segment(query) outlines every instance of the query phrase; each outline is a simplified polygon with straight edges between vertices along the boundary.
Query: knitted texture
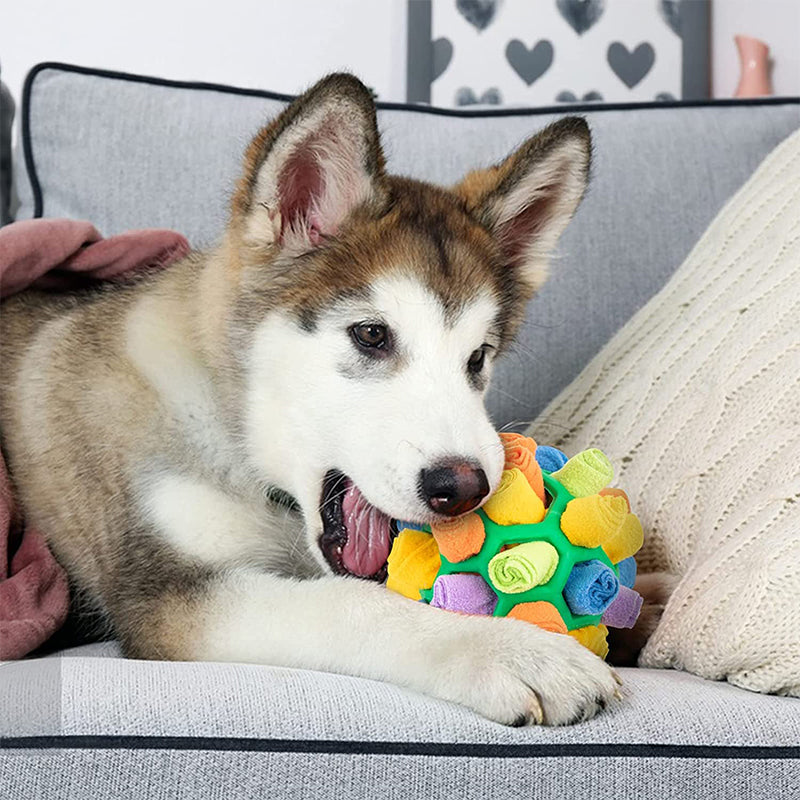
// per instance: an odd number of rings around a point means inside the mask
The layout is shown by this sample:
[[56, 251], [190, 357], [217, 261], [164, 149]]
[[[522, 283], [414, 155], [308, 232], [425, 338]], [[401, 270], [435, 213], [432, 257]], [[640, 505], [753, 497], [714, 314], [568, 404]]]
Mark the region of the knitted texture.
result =
[[531, 427], [529, 435], [573, 453], [592, 446], [600, 447], [618, 468], [617, 479], [629, 492], [645, 530], [645, 543], [637, 558], [641, 572], [664, 570], [683, 576], [640, 660], [641, 665], [679, 668], [756, 691], [800, 695], [800, 131], [778, 146], [720, 213], [668, 284], [625, 325]]

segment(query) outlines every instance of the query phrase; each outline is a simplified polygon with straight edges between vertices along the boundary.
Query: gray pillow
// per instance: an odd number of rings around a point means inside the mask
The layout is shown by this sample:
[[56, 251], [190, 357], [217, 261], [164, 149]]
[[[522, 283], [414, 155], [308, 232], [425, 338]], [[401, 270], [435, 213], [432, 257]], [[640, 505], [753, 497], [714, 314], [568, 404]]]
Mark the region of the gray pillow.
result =
[[[665, 283], [724, 202], [742, 185], [763, 157], [800, 124], [798, 99], [768, 98], [743, 104], [594, 106], [581, 108], [592, 128], [595, 150], [591, 190], [561, 240], [550, 280], [531, 304], [518, 342], [497, 368], [487, 403], [497, 426], [531, 419], [573, 378], [614, 332]], [[15, 163], [20, 204], [16, 219], [38, 216], [89, 219], [105, 236], [136, 227], [171, 227], [185, 234], [195, 247], [213, 243], [227, 220], [227, 198], [239, 175], [242, 151], [257, 128], [284, 107], [286, 97], [268, 92], [179, 82], [65, 65], [42, 64], [28, 76], [21, 141], [25, 155]], [[566, 109], [499, 109], [495, 111], [458, 111], [382, 103], [378, 116], [390, 170], [443, 184], [457, 180], [467, 170], [494, 162]]]
[[11, 221], [10, 205], [11, 199], [11, 180], [12, 176], [11, 145], [12, 122], [14, 115], [14, 102], [10, 92], [4, 84], [0, 81], [0, 225], [4, 225]]

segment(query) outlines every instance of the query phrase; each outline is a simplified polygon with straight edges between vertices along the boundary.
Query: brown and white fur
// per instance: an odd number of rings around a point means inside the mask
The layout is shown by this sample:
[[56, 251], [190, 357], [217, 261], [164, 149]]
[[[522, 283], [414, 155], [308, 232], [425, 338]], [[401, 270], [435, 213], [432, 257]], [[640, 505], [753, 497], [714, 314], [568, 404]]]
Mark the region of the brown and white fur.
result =
[[[475, 172], [449, 190], [386, 174], [369, 90], [350, 75], [332, 75], [317, 84], [256, 135], [247, 152], [227, 228], [218, 246], [128, 285], [61, 297], [28, 292], [5, 303], [1, 312], [3, 445], [23, 506], [70, 574], [78, 607], [118, 636], [126, 654], [138, 658], [237, 661], [325, 670], [389, 681], [462, 704], [498, 722], [562, 724], [591, 716], [618, 693], [618, 679], [609, 666], [573, 640], [511, 619], [455, 615], [425, 606], [344, 572], [340, 540], [326, 538], [321, 513], [327, 475], [334, 469], [347, 476], [371, 505], [392, 518], [429, 522], [443, 518], [420, 493], [420, 473], [440, 463], [468, 464], [496, 487], [503, 465], [502, 448], [482, 404], [494, 359], [509, 346], [529, 299], [545, 279], [547, 259], [584, 193], [590, 160], [590, 134], [582, 118], [565, 118], [533, 136], [497, 167]], [[276, 489], [295, 498], [295, 506], [279, 500]]]

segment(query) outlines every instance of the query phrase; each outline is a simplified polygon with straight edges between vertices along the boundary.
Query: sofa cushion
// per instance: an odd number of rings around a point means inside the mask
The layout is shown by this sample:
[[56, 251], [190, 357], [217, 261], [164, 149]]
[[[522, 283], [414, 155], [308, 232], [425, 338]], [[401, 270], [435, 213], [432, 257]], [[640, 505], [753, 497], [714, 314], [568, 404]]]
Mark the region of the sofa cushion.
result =
[[691, 796], [765, 798], [788, 797], [800, 779], [800, 700], [761, 696], [678, 672], [635, 669], [622, 670], [626, 696], [623, 703], [585, 724], [563, 728], [509, 728], [486, 721], [466, 709], [383, 683], [325, 673], [239, 664], [147, 662], [119, 659], [114, 645], [93, 645], [46, 658], [0, 666], [0, 767], [9, 796], [103, 800], [118, 797], [179, 798], [215, 797], [336, 798], [452, 798], [454, 791], [469, 797], [527, 798], [546, 797], [681, 799]]
[[602, 448], [619, 468], [619, 481], [632, 496], [645, 530], [645, 544], [637, 559], [645, 570], [666, 570], [682, 577], [640, 659], [647, 666], [684, 668], [710, 679], [724, 679], [757, 691], [800, 694], [800, 570], [800, 434], [796, 397], [800, 384], [800, 130], [781, 144], [726, 206], [666, 286], [632, 318], [571, 385], [547, 409], [530, 434], [574, 452], [593, 445]]
[[[594, 133], [595, 151], [592, 188], [562, 240], [549, 283], [532, 303], [517, 346], [498, 367], [488, 401], [497, 425], [532, 419], [641, 305], [661, 287], [688, 252], [716, 212], [772, 148], [800, 124], [800, 99], [698, 105], [591, 106], [583, 108]], [[24, 89], [22, 143], [26, 159], [16, 159], [22, 205], [17, 217], [60, 216], [90, 219], [106, 235], [137, 227], [170, 227], [184, 232], [196, 247], [213, 243], [225, 224], [227, 196], [234, 185], [244, 147], [257, 128], [283, 108], [287, 98], [267, 92], [168, 81], [47, 63], [33, 70]], [[565, 109], [505, 109], [497, 111], [458, 111], [382, 103], [378, 116], [391, 171], [441, 183], [454, 182], [470, 169], [495, 162]]]

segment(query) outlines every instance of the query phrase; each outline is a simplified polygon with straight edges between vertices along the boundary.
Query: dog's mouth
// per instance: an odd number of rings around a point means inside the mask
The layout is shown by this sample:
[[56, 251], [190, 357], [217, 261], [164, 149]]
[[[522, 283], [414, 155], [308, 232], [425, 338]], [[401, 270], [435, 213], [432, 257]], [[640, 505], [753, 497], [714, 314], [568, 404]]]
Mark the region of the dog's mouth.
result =
[[320, 508], [323, 530], [318, 540], [320, 548], [335, 574], [348, 574], [381, 582], [387, 578], [387, 561], [392, 544], [397, 532], [394, 520], [367, 501], [353, 481], [339, 471], [330, 470], [324, 478]]

